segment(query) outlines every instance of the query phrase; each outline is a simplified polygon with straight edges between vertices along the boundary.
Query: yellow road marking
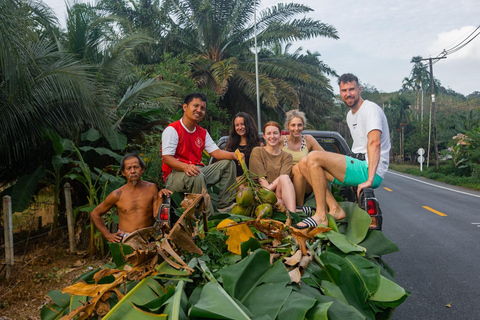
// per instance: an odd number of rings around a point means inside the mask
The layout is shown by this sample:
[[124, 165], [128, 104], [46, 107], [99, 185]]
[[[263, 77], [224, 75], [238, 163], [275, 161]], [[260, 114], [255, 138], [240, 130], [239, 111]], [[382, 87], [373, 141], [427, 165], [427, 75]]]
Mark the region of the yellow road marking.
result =
[[447, 215], [443, 213], [431, 208], [427, 206], [423, 206], [423, 208], [432, 212], [440, 216], [447, 216]]
[[390, 192], [394, 191], [393, 190], [386, 187], [384, 187], [384, 189]]

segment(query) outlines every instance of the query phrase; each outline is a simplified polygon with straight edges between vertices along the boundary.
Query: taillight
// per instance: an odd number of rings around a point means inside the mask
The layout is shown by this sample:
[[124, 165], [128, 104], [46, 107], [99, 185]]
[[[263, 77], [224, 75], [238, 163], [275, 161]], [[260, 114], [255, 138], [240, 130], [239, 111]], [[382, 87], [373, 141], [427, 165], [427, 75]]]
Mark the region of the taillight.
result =
[[160, 220], [168, 220], [169, 216], [169, 212], [168, 207], [164, 207], [161, 209], [160, 216]]
[[375, 201], [372, 199], [368, 199], [367, 202], [367, 211], [369, 215], [377, 215], [377, 207]]

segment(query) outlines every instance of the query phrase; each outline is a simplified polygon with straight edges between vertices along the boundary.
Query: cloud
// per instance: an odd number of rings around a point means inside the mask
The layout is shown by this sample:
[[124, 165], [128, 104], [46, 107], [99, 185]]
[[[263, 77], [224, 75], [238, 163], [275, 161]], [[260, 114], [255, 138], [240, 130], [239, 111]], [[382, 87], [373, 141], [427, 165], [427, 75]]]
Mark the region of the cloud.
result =
[[462, 43], [463, 45], [470, 40], [472, 41], [470, 42], [456, 52], [447, 56], [450, 61], [453, 60], [465, 59], [480, 60], [480, 36], [473, 38], [480, 30], [475, 31], [476, 27], [472, 26], [464, 26], [464, 27], [446, 32], [439, 33], [436, 40], [430, 45], [429, 50], [433, 53], [432, 56], [436, 56], [445, 50], [451, 49]]

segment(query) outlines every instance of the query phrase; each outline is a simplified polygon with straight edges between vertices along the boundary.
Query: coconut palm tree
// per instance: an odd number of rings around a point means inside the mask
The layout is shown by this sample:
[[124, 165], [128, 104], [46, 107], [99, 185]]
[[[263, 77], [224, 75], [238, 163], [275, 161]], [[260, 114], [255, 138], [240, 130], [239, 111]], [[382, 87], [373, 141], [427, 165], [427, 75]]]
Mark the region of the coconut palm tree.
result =
[[[254, 13], [258, 8], [258, 2], [251, 0], [245, 1], [223, 0], [218, 1], [178, 0], [165, 0], [162, 11], [168, 13], [168, 33], [165, 40], [173, 51], [194, 54], [195, 58], [191, 62], [193, 76], [198, 86], [212, 88], [222, 98], [221, 103], [233, 113], [237, 110], [246, 110], [254, 114], [256, 109], [256, 94], [254, 54]], [[276, 56], [272, 54], [259, 54], [259, 88], [262, 106], [289, 109], [304, 105], [311, 107], [329, 104], [333, 96], [332, 91], [325, 76], [326, 66], [319, 60], [317, 54], [301, 56]], [[268, 49], [273, 44], [309, 39], [320, 36], [336, 39], [338, 38], [335, 28], [319, 21], [308, 18], [294, 19], [296, 15], [305, 14], [313, 9], [305, 5], [290, 3], [277, 5], [261, 10], [257, 16], [257, 41], [261, 49]], [[317, 65], [312, 71], [306, 67], [313, 62]], [[319, 93], [312, 94], [312, 86], [316, 86]]]
[[72, 55], [58, 50], [54, 41], [55, 35], [50, 33], [50, 38], [43, 36], [55, 28], [55, 19], [52, 11], [40, 2], [7, 0], [2, 2], [0, 13], [0, 109], [0, 124], [2, 131], [0, 138], [0, 165], [2, 178], [7, 179], [12, 178], [14, 174], [20, 174], [13, 168], [36, 168], [44, 152], [39, 152], [44, 144], [44, 131], [52, 130], [61, 136], [72, 137], [88, 126], [94, 126], [105, 132], [109, 130], [107, 118], [101, 109], [97, 108], [97, 90], [92, 72]]

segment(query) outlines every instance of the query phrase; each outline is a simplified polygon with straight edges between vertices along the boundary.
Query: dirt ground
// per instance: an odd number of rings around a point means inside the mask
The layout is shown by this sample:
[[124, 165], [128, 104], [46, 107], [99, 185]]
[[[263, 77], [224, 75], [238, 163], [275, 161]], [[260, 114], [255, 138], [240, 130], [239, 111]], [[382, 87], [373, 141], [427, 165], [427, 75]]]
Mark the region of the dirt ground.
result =
[[72, 284], [74, 279], [80, 275], [92, 269], [104, 265], [106, 261], [91, 258], [87, 258], [84, 254], [70, 254], [68, 251], [68, 243], [62, 243], [58, 242], [54, 244], [48, 244], [29, 253], [24, 257], [19, 255], [15, 257], [15, 263], [11, 278], [8, 280], [4, 279], [5, 273], [4, 266], [0, 266], [1, 273], [0, 284], [0, 320], [20, 320], [25, 319], [29, 320], [40, 319], [40, 312], [43, 305], [50, 302], [50, 298], [45, 294], [52, 290], [60, 290]]

